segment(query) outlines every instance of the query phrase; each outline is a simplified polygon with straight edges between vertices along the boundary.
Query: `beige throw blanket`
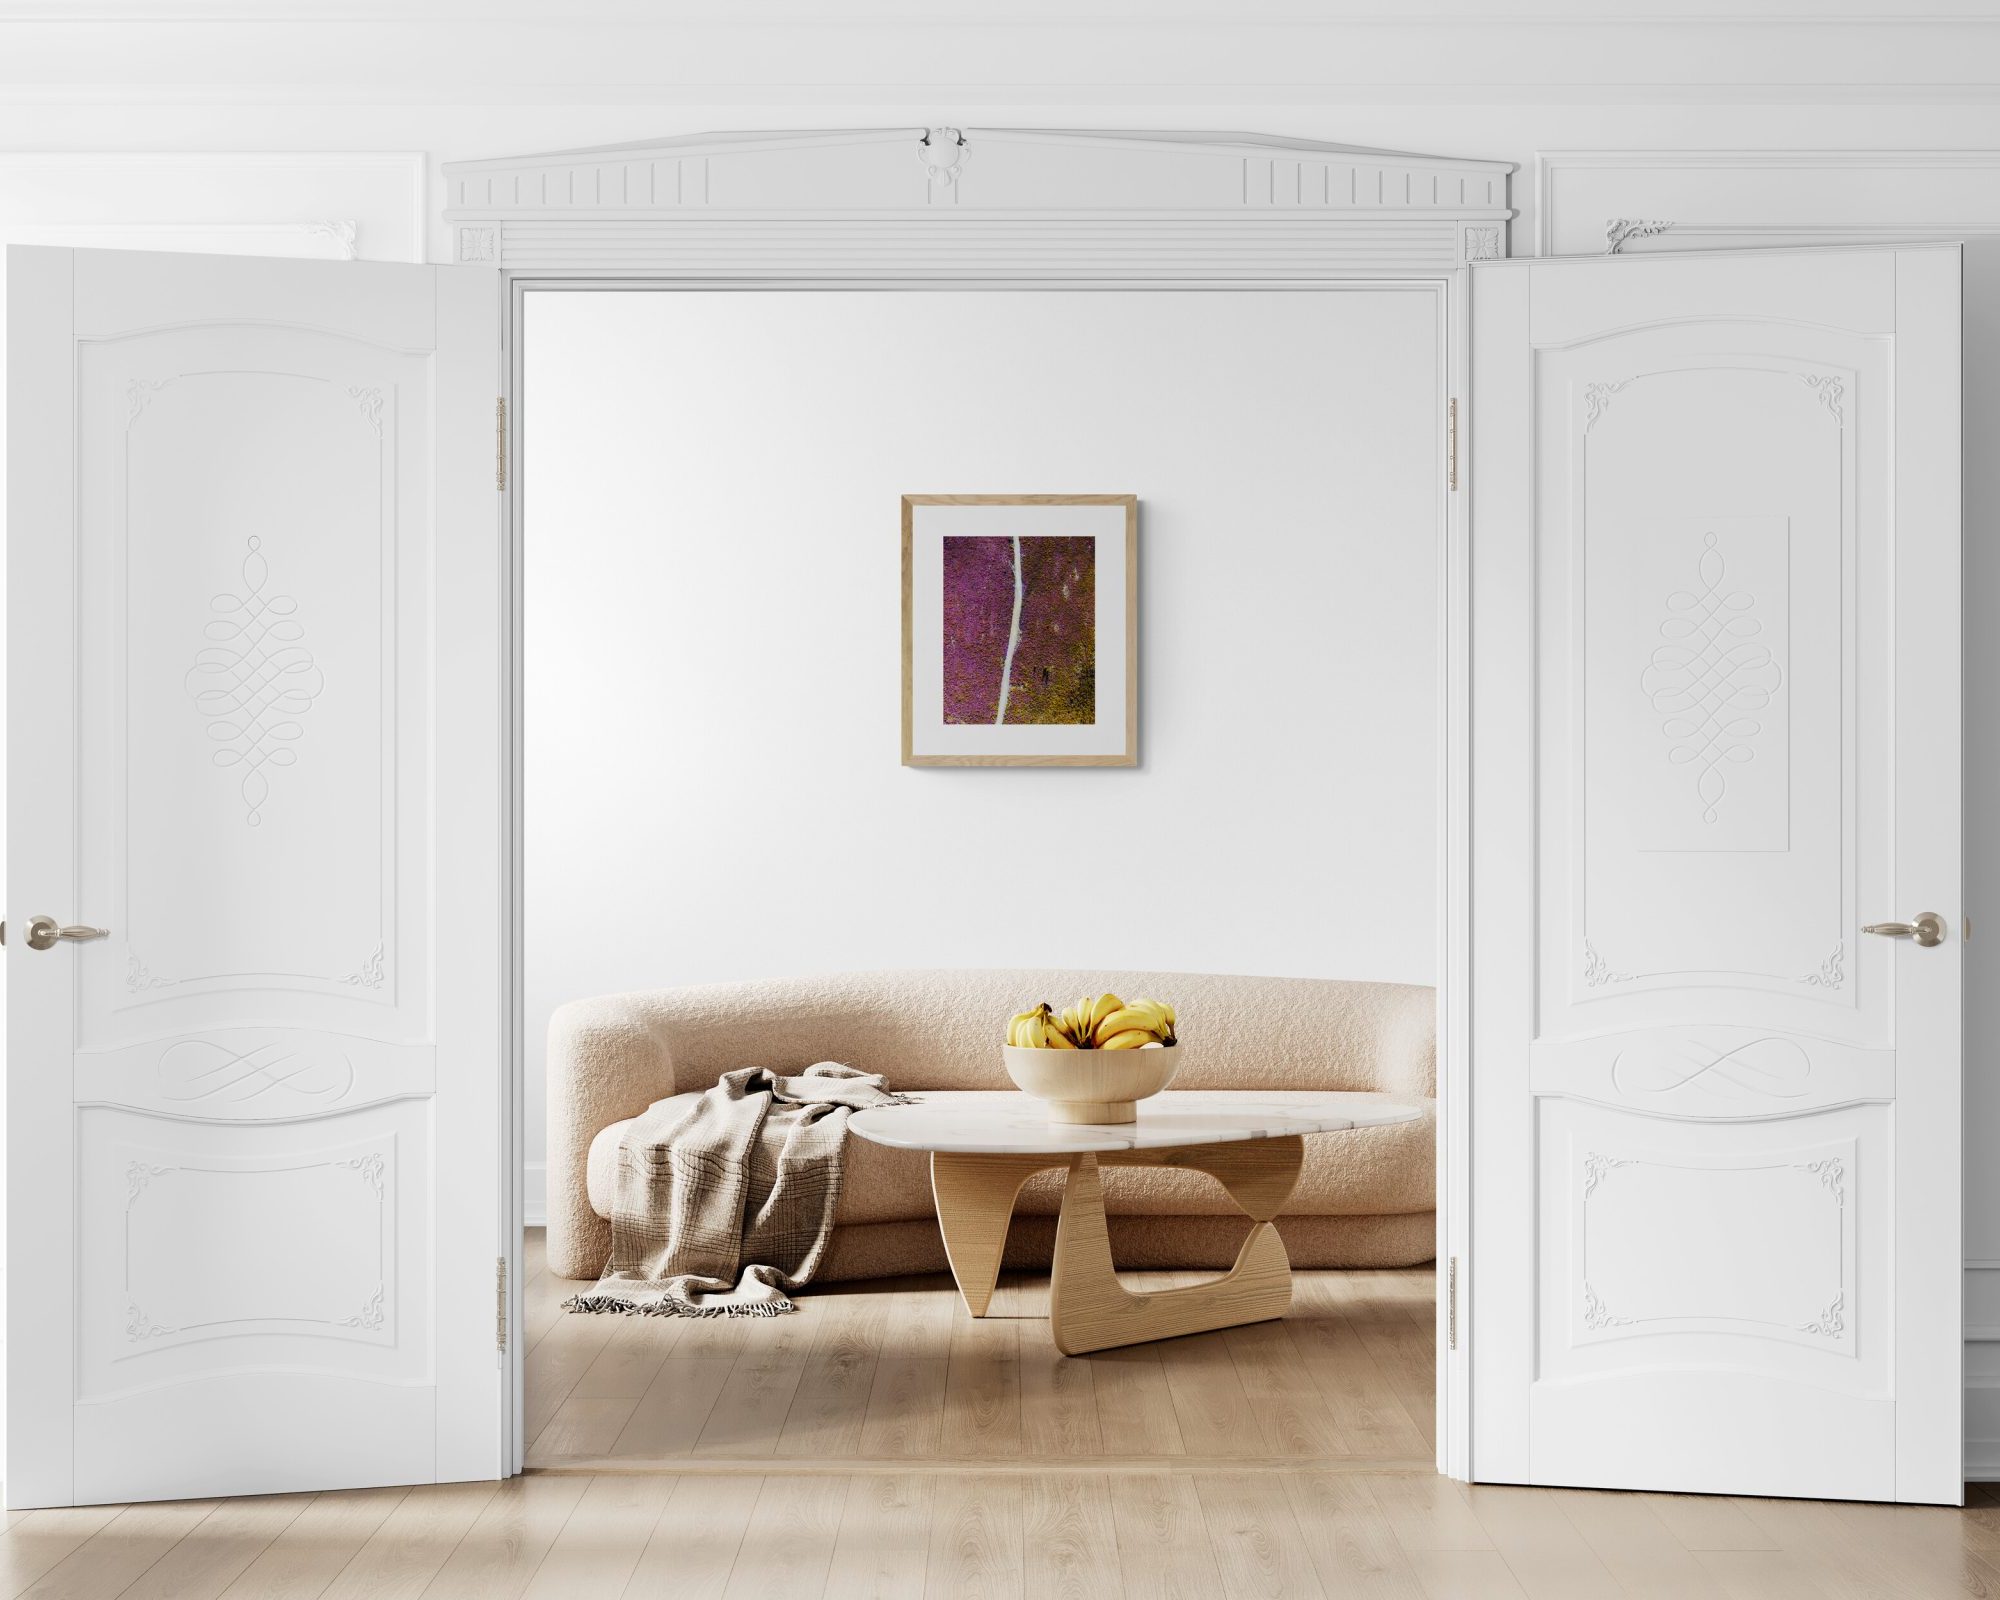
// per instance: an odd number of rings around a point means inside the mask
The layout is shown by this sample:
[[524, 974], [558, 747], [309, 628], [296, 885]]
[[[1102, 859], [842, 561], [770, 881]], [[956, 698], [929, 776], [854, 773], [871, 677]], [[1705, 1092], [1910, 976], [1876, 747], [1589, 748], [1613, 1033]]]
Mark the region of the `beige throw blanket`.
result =
[[594, 1290], [564, 1302], [571, 1311], [705, 1317], [781, 1315], [796, 1309], [787, 1293], [809, 1282], [828, 1243], [840, 1189], [845, 1125], [853, 1110], [907, 1102], [887, 1090], [883, 1078], [825, 1061], [791, 1077], [752, 1067], [727, 1073], [689, 1109], [661, 1100], [633, 1122], [621, 1140], [612, 1219], [610, 1263]]

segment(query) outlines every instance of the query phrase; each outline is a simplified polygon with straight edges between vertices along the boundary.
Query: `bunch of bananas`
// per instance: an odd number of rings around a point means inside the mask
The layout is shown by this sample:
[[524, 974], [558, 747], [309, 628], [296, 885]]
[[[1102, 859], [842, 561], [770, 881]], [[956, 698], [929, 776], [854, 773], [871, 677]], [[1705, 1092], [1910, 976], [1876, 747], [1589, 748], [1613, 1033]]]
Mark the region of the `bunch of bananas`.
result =
[[1082, 999], [1059, 1014], [1046, 1003], [1012, 1017], [1007, 1028], [1007, 1044], [1018, 1047], [1065, 1049], [1121, 1049], [1166, 1047], [1176, 1044], [1176, 1017], [1172, 1006], [1149, 999], [1123, 1000], [1109, 993]]

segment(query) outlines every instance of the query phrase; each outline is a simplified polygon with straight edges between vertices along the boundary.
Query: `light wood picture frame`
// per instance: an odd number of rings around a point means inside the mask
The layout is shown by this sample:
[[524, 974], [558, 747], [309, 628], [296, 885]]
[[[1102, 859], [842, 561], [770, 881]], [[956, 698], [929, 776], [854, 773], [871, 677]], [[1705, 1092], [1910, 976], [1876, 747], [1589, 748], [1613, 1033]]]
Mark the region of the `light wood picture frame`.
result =
[[902, 762], [917, 767], [1136, 767], [1138, 758], [1138, 498], [1134, 495], [903, 495], [902, 499]]

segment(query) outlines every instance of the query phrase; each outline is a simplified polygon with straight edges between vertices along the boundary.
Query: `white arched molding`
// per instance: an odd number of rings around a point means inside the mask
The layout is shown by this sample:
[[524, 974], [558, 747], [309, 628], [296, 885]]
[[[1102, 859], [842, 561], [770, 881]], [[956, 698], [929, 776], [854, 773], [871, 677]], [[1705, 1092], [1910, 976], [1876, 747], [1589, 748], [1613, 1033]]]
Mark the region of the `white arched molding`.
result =
[[536, 273], [628, 273], [702, 277], [1322, 279], [1344, 277], [1433, 276], [1508, 253], [1508, 163], [1421, 156], [1250, 134], [915, 128], [709, 135], [516, 158], [447, 163], [444, 169], [453, 259]]

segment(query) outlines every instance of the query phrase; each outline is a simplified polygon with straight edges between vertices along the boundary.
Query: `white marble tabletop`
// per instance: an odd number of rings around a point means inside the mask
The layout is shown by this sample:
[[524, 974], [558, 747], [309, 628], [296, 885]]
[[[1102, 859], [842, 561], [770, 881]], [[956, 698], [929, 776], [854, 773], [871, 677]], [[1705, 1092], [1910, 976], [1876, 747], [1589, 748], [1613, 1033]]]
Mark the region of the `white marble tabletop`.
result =
[[1367, 1094], [1331, 1092], [1321, 1094], [1260, 1097], [1255, 1091], [1168, 1091], [1138, 1103], [1136, 1122], [1103, 1126], [1049, 1122], [1041, 1102], [1019, 1092], [994, 1092], [969, 1105], [965, 1096], [954, 1096], [951, 1103], [918, 1104], [858, 1111], [849, 1119], [848, 1130], [877, 1143], [900, 1148], [961, 1153], [1065, 1154], [1159, 1148], [1249, 1140], [1408, 1122], [1422, 1115], [1415, 1105], [1388, 1103]]

